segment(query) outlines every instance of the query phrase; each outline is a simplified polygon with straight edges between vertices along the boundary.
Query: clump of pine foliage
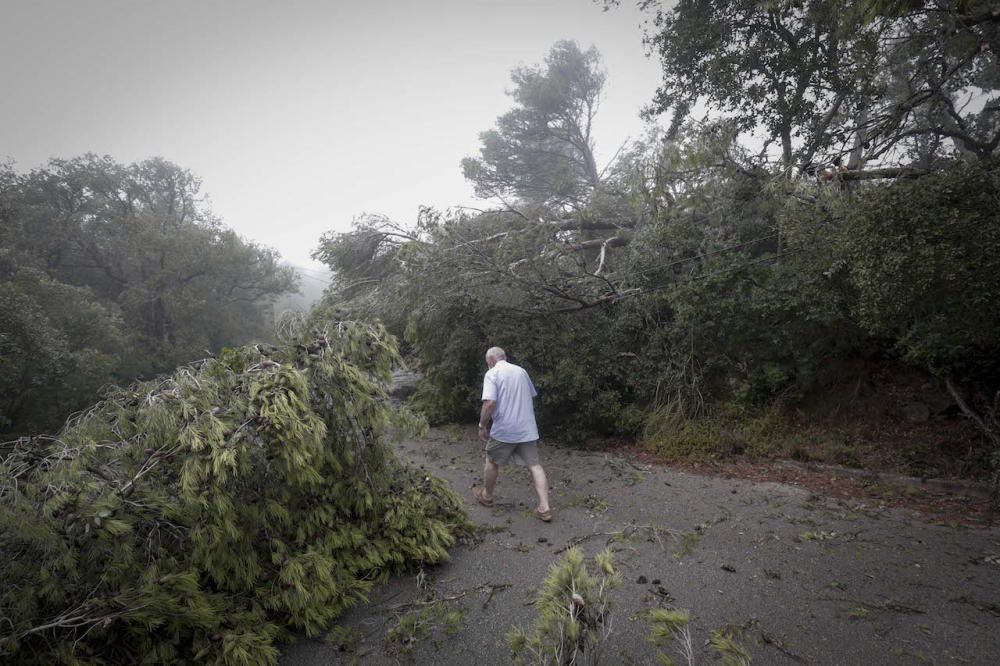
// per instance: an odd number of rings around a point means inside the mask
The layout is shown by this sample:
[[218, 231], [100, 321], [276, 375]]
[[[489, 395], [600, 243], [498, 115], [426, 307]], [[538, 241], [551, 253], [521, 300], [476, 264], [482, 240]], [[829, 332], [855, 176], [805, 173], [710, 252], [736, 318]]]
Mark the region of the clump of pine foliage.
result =
[[[686, 611], [679, 609], [654, 608], [647, 611], [646, 618], [652, 628], [647, 641], [660, 648], [665, 647], [672, 647], [678, 651], [684, 663], [690, 665], [694, 665], [694, 651], [690, 629], [690, 614]], [[674, 666], [678, 662], [668, 653], [658, 649], [657, 654], [657, 660], [663, 666]]]
[[537, 664], [541, 666], [563, 666], [599, 663], [603, 645], [611, 631], [609, 591], [621, 581], [614, 567], [611, 551], [607, 550], [595, 556], [596, 573], [589, 572], [582, 552], [577, 546], [568, 550], [563, 558], [554, 564], [539, 591], [535, 606], [540, 614], [530, 634], [515, 626], [506, 636], [507, 642], [521, 663]]
[[[652, 608], [644, 614], [651, 628], [648, 641], [658, 648], [656, 654], [657, 662], [663, 666], [675, 666], [680, 663], [690, 666], [697, 665], [690, 627], [690, 612], [680, 609]], [[727, 626], [710, 631], [707, 644], [716, 654], [718, 663], [724, 666], [749, 666], [752, 662], [752, 655], [742, 642], [742, 631], [740, 627]], [[664, 649], [672, 650], [676, 653], [677, 659]]]
[[386, 391], [392, 366], [399, 360], [395, 342], [380, 326], [341, 322], [317, 332], [288, 334], [279, 346], [247, 346], [178, 370], [167, 378], [113, 390], [95, 407], [71, 420], [57, 438], [24, 438], [4, 447], [0, 463], [0, 615], [0, 656], [22, 663], [172, 663], [194, 661], [223, 664], [274, 664], [278, 657], [276, 641], [288, 639], [293, 631], [320, 632], [349, 605], [363, 599], [373, 584], [410, 565], [441, 563], [466, 523], [459, 499], [439, 480], [406, 467], [395, 458], [388, 441], [393, 434], [423, 428], [422, 420], [389, 404]]

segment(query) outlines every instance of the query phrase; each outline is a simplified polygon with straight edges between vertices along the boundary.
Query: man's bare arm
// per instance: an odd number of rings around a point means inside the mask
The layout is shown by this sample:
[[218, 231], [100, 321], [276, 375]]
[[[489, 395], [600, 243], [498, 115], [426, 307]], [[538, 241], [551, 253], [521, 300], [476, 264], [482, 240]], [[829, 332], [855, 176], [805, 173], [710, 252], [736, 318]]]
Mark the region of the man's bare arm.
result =
[[495, 408], [495, 400], [483, 400], [479, 422], [479, 427], [488, 429], [489, 423]]

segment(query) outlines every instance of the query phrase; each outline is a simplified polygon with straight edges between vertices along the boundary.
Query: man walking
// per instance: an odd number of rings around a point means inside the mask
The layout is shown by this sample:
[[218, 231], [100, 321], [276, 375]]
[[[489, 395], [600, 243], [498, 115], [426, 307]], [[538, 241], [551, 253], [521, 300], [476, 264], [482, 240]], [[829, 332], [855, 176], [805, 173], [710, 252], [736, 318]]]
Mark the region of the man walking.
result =
[[493, 503], [493, 492], [498, 474], [498, 467], [512, 461], [529, 469], [540, 501], [534, 513], [541, 521], [550, 522], [552, 515], [548, 500], [548, 487], [546, 475], [539, 461], [537, 446], [538, 435], [532, 400], [537, 393], [527, 373], [523, 368], [507, 362], [504, 350], [493, 346], [486, 353], [487, 372], [484, 379], [479, 427], [479, 438], [487, 443], [482, 487], [473, 487], [473, 495], [480, 504], [490, 507]]

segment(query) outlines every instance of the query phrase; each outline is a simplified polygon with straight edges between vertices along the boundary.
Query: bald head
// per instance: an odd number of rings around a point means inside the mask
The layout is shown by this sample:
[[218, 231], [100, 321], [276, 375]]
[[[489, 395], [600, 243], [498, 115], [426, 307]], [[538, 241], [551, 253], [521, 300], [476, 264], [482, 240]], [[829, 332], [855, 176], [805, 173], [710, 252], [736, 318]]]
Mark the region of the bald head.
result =
[[506, 355], [503, 349], [499, 347], [492, 347], [486, 351], [486, 357], [487, 365], [492, 368], [495, 363], [501, 360], [506, 360]]

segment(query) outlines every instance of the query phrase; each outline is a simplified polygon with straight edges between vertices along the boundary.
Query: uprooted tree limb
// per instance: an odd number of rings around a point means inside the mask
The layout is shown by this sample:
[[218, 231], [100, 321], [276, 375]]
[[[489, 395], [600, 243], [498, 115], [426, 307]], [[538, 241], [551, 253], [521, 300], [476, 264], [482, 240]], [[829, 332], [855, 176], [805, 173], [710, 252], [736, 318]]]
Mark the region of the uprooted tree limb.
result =
[[315, 320], [319, 332], [292, 328], [284, 344], [246, 346], [182, 369], [166, 379], [111, 391], [101, 403], [73, 418], [58, 438], [27, 438], [0, 445], [0, 580], [19, 582], [0, 587], [0, 608], [16, 610], [0, 626], [0, 658], [27, 664], [85, 660], [131, 663], [148, 660], [186, 663], [205, 659], [240, 665], [277, 663], [276, 641], [294, 631], [319, 632], [378, 581], [412, 563], [429, 564], [447, 559], [447, 549], [466, 528], [460, 500], [438, 480], [409, 470], [396, 459], [385, 438], [422, 427], [412, 414], [391, 407], [386, 391], [393, 364], [399, 361], [394, 342], [381, 327], [357, 323], [329, 324]]
[[[964, 397], [952, 378], [946, 377], [944, 381], [949, 393], [963, 414], [975, 424], [983, 435], [991, 442], [996, 456], [1000, 457], [1000, 391], [997, 391], [984, 413], [981, 414], [971, 407]], [[991, 481], [991, 498], [994, 505], [1000, 508], [1000, 467], [994, 471]]]

